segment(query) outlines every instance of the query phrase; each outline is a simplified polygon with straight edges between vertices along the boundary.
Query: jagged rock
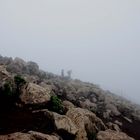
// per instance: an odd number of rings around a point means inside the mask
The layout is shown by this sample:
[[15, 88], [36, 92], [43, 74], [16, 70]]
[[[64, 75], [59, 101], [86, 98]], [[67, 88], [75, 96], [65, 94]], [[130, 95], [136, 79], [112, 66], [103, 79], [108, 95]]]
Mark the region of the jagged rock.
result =
[[26, 65], [26, 62], [22, 59], [18, 57], [17, 56], [14, 60], [14, 63], [21, 66], [21, 67]]
[[126, 134], [122, 132], [118, 132], [111, 130], [107, 130], [105, 131], [100, 131], [97, 135], [97, 140], [134, 140], [134, 139], [130, 137]]
[[32, 83], [37, 84], [39, 80], [39, 77], [37, 76], [32, 76], [34, 75], [27, 76], [27, 75], [24, 77], [26, 81]]
[[74, 94], [70, 93], [66, 94], [66, 99], [70, 101], [76, 101], [76, 98]]
[[36, 139], [34, 140], [60, 140], [60, 137], [57, 135], [49, 135], [37, 132], [33, 131], [29, 131], [28, 134], [32, 135], [30, 136]]
[[71, 120], [71, 118], [70, 120], [67, 116], [63, 115], [60, 115], [56, 113], [53, 113], [53, 114], [55, 125], [58, 131], [59, 130], [64, 130], [69, 133], [73, 135], [77, 135], [76, 134], [78, 130]]
[[6, 135], [0, 135], [0, 140], [32, 140], [32, 138], [30, 134], [23, 133], [17, 132], [12, 134]]
[[2, 135], [0, 136], [0, 140], [59, 140], [59, 137], [53, 135], [49, 135], [37, 132], [31, 131], [29, 133], [25, 133], [17, 132], [12, 134], [6, 135]]
[[50, 92], [51, 92], [48, 88], [48, 90], [43, 88], [43, 87], [40, 86], [33, 83], [29, 83], [23, 87], [21, 93], [20, 98], [23, 103], [28, 104], [40, 104], [46, 102], [48, 102], [50, 99]]
[[33, 75], [38, 75], [39, 73], [39, 67], [37, 63], [30, 61], [28, 62], [27, 63], [26, 70], [28, 74]]
[[4, 65], [0, 65], [0, 81], [2, 82], [3, 80], [3, 82], [12, 77], [11, 76], [9, 73], [8, 71], [7, 73], [6, 67]]
[[13, 62], [13, 59], [10, 57], [2, 57], [0, 54], [0, 65], [8, 65]]
[[5, 85], [9, 84], [7, 85], [11, 85], [10, 88], [12, 91], [12, 86], [14, 86], [14, 81], [12, 75], [7, 71], [5, 66], [4, 65], [0, 65], [0, 88], [4, 89], [5, 87]]
[[14, 73], [18, 74], [22, 74], [25, 73], [26, 69], [26, 62], [23, 60], [17, 57], [12, 61], [12, 62], [8, 64], [6, 68], [7, 68], [8, 71]]
[[96, 112], [97, 106], [94, 102], [93, 104], [89, 99], [86, 99], [84, 102], [80, 101], [79, 104], [80, 102], [80, 107], [83, 108], [90, 110], [95, 110]]
[[85, 109], [77, 108], [73, 108], [69, 109], [69, 110], [66, 115], [71, 119], [78, 129], [78, 132], [76, 136], [76, 140], [87, 140], [88, 138], [88, 134], [94, 134], [101, 130], [105, 130], [106, 128], [103, 122], [102, 121], [102, 120], [97, 117], [96, 116], [95, 114]]
[[57, 132], [62, 131], [71, 135], [76, 135], [76, 134], [78, 130], [75, 125], [70, 118], [69, 118], [65, 115], [61, 115], [54, 112], [51, 112], [46, 109], [42, 109], [44, 110], [41, 110], [33, 112], [34, 113], [39, 113], [37, 114], [41, 113], [39, 114], [43, 113], [44, 117], [46, 117], [48, 120], [49, 121], [53, 122], [54, 128], [55, 128]]
[[91, 100], [94, 104], [95, 103], [97, 102], [97, 99], [94, 97], [92, 97]]
[[66, 110], [68, 110], [75, 107], [72, 103], [66, 100], [62, 102], [63, 105]]
[[103, 118], [108, 119], [110, 118], [111, 110], [105, 110], [107, 111], [103, 112]]
[[117, 120], [116, 119], [114, 123], [120, 126], [124, 125], [121, 123], [123, 122], [120, 122]]
[[111, 115], [116, 116], [118, 116], [122, 113], [120, 113], [115, 105], [109, 103], [107, 104], [106, 105], [106, 110], [110, 110], [111, 111]]
[[120, 132], [121, 130], [118, 125], [111, 122], [109, 122], [105, 125], [107, 125], [109, 129], [114, 130]]
[[[124, 131], [139, 140], [140, 135], [139, 131], [140, 125], [140, 106], [133, 104], [125, 99], [115, 95], [108, 91], [102, 90], [99, 86], [92, 84], [83, 82], [79, 80], [69, 80], [53, 74], [44, 72], [40, 70], [38, 65], [33, 62], [28, 62], [28, 63], [23, 60], [19, 58], [14, 59], [0, 56], [0, 64], [3, 64], [5, 66], [0, 66], [0, 81], [1, 97], [2, 95], [1, 101], [3, 101], [1, 107], [4, 111], [0, 113], [4, 116], [5, 115], [9, 116], [4, 112], [8, 112], [11, 110], [6, 110], [12, 103], [12, 109], [16, 115], [16, 110], [19, 106], [20, 109], [25, 106], [16, 98], [12, 98], [15, 96], [9, 96], [9, 93], [15, 93], [16, 89], [16, 84], [14, 81], [14, 75], [18, 74], [23, 76], [28, 84], [22, 87], [20, 99], [26, 104], [34, 104], [47, 103], [50, 99], [50, 93], [54, 95], [59, 95], [63, 100], [68, 100], [74, 102], [75, 106], [79, 106], [79, 100], [82, 107], [91, 110], [93, 105], [93, 109], [97, 104], [97, 115], [112, 123], [108, 128], [114, 129], [118, 131], [117, 125]], [[73, 124], [78, 130], [77, 136], [80, 140], [87, 139], [88, 135], [92, 133], [96, 133], [100, 130], [101, 122], [98, 123], [93, 119], [95, 116], [86, 111], [86, 113], [81, 109], [75, 111], [75, 108], [70, 102], [64, 101], [63, 106], [68, 110], [69, 114], [68, 118], [70, 118]], [[37, 120], [37, 124], [36, 128], [40, 131], [48, 131], [44, 125], [48, 127], [50, 126], [54, 126], [53, 130], [58, 131], [64, 130], [63, 133], [67, 133], [73, 135], [77, 135], [69, 131], [70, 127], [68, 124], [69, 121], [65, 122], [66, 119], [62, 114], [61, 118], [58, 113], [56, 116], [54, 112], [50, 118], [45, 119], [39, 116], [33, 118]], [[35, 108], [40, 108], [49, 106], [49, 104], [42, 104], [45, 106], [40, 105], [35, 106]], [[2, 96], [6, 94], [5, 90], [6, 85], [11, 90], [7, 92], [6, 96]], [[47, 125], [46, 121], [50, 121], [49, 120], [53, 121], [53, 125]], [[64, 117], [64, 121], [67, 126], [63, 125], [60, 125]], [[33, 106], [28, 106], [31, 112], [34, 108]], [[120, 122], [113, 121], [117, 118]], [[61, 121], [57, 121], [59, 117]], [[4, 120], [6, 123], [7, 119]], [[51, 127], [50, 130], [52, 134]], [[71, 110], [73, 110], [70, 114]], [[42, 127], [38, 126], [42, 125]]]
[[53, 86], [51, 85], [46, 84], [45, 82], [41, 82], [40, 84], [39, 82], [39, 86], [40, 86], [47, 90], [47, 91], [51, 91], [50, 95], [51, 94], [52, 97], [54, 95], [55, 96], [54, 92], [53, 91]]

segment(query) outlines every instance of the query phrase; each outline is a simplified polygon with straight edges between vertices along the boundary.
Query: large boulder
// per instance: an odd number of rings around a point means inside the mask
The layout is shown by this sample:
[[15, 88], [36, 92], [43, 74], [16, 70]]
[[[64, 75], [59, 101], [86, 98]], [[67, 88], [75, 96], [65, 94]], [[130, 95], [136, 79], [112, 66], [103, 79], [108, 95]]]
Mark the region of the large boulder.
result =
[[97, 107], [97, 105], [96, 104], [91, 102], [89, 99], [87, 99], [83, 102], [84, 101], [79, 101], [80, 107], [83, 108], [94, 111], [96, 111]]
[[68, 111], [70, 109], [75, 107], [74, 104], [66, 100], [62, 102], [62, 106], [63, 105], [65, 110]]
[[20, 98], [23, 103], [28, 104], [40, 104], [46, 102], [48, 102], [50, 99], [50, 94], [51, 92], [48, 88], [48, 90], [40, 86], [33, 83], [29, 83], [27, 84], [22, 88]]
[[7, 86], [12, 90], [11, 88], [14, 86], [14, 81], [12, 75], [7, 71], [5, 66], [4, 65], [0, 65], [0, 87], [1, 89], [5, 89], [5, 85], [7, 88]]
[[60, 137], [57, 135], [49, 135], [37, 132], [33, 131], [32, 131], [27, 132], [31, 135], [31, 137], [35, 138], [35, 140], [60, 140]]
[[106, 111], [107, 112], [109, 112], [109, 117], [112, 116], [117, 116], [121, 115], [121, 114], [115, 105], [110, 103], [108, 103], [105, 105]]
[[17, 132], [15, 133], [14, 133], [6, 135], [0, 135], [0, 140], [32, 140], [31, 136], [32, 135], [23, 133]]
[[108, 126], [109, 129], [114, 130], [120, 132], [121, 131], [120, 127], [116, 124], [111, 122], [109, 122], [105, 125]]
[[53, 135], [49, 135], [37, 132], [31, 131], [27, 133], [25, 133], [17, 132], [12, 134], [6, 135], [2, 135], [0, 136], [0, 140], [59, 140], [59, 137]]
[[6, 68], [7, 68], [8, 71], [12, 73], [21, 74], [26, 73], [26, 62], [20, 58], [16, 57], [13, 61], [10, 61], [12, 62], [8, 64]]
[[0, 65], [0, 81], [1, 83], [6, 81], [11, 78], [11, 77], [10, 73], [5, 69], [7, 68], [3, 65]]
[[105, 131], [100, 131], [97, 135], [97, 140], [134, 140], [134, 139], [130, 137], [126, 134], [122, 132], [112, 131], [114, 130], [107, 130]]
[[[40, 114], [40, 118], [41, 116], [43, 120], [44, 117], [46, 121], [52, 122], [51, 126], [52, 125], [53, 125], [52, 127], [56, 130], [52, 130], [57, 132], [60, 133], [60, 135], [65, 135], [65, 133], [68, 137], [68, 135], [71, 136], [75, 136], [78, 130], [75, 125], [71, 120], [70, 118], [69, 118], [65, 115], [61, 115], [54, 112], [51, 112], [46, 109], [41, 110], [35, 111], [34, 110], [33, 114]], [[63, 134], [61, 133], [62, 131], [63, 133]], [[44, 121], [43, 123], [45, 124]]]
[[75, 136], [78, 130], [75, 125], [71, 120], [71, 119], [64, 115], [60, 115], [56, 113], [53, 113], [54, 124], [57, 130], [59, 131], [60, 129], [60, 131], [63, 130], [66, 132], [68, 132], [70, 134]]
[[106, 128], [106, 127], [102, 121], [102, 120], [98, 118], [95, 114], [85, 109], [77, 108], [72, 108], [70, 109], [69, 109], [66, 115], [71, 119], [78, 129], [78, 132], [76, 136], [76, 140], [88, 140], [88, 138], [90, 135], [95, 134], [99, 131], [101, 130], [105, 130]]
[[28, 62], [27, 63], [26, 70], [28, 74], [33, 75], [38, 75], [39, 73], [39, 67], [37, 63], [30, 61]]

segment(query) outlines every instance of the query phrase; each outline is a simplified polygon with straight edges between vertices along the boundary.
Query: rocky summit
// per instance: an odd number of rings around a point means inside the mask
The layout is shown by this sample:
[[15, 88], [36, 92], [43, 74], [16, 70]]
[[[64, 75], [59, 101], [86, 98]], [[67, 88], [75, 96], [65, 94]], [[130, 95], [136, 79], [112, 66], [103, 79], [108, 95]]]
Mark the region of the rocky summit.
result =
[[14, 59], [0, 56], [0, 140], [140, 140], [140, 106], [133, 103], [127, 100], [108, 91], [103, 90], [97, 85], [91, 83], [83, 82], [77, 79], [73, 79], [69, 76], [61, 76], [40, 70], [38, 65], [34, 62], [26, 62], [18, 57]]

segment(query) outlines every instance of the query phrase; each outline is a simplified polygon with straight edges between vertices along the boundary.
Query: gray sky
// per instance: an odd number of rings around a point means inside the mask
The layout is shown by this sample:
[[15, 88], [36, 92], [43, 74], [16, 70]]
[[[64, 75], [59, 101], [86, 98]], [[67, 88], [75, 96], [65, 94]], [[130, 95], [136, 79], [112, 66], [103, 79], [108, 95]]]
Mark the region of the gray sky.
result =
[[0, 0], [0, 53], [4, 56], [11, 56], [13, 57], [18, 56], [26, 60], [32, 60], [37, 62], [42, 69], [59, 74], [62, 68], [66, 70], [73, 69], [73, 78], [79, 78], [85, 81], [93, 82], [100, 85], [104, 88], [125, 96], [138, 103], [140, 102], [140, 1], [138, 0], [79, 0], [13, 0]]

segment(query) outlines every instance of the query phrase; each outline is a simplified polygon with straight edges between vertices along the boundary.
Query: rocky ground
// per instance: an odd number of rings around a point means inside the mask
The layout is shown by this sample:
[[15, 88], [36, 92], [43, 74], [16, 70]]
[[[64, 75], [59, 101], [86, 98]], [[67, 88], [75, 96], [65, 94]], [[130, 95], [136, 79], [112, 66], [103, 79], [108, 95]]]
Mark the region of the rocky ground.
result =
[[139, 140], [140, 136], [140, 106], [132, 103], [114, 94], [109, 91], [104, 91], [98, 86], [90, 83], [86, 83], [79, 80], [74, 80], [69, 77], [63, 77], [46, 72], [42, 71], [36, 63], [32, 62], [26, 62], [18, 57], [14, 59], [0, 56], [0, 140], [46, 140], [135, 140]]

